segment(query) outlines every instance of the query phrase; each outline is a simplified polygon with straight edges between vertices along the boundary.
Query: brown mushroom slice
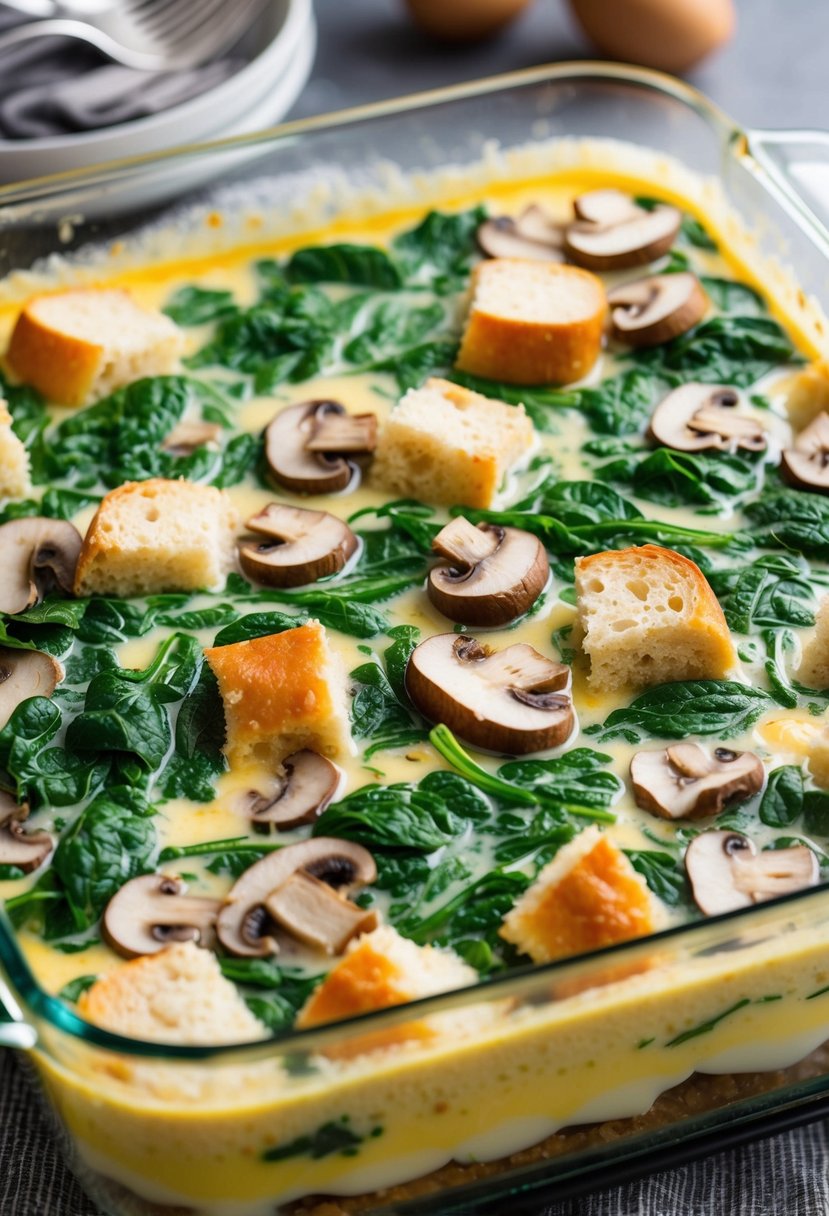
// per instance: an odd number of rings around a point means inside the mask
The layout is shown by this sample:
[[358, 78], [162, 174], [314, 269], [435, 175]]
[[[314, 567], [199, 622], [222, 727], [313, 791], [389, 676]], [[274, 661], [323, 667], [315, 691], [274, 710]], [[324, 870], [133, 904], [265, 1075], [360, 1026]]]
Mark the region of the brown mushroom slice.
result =
[[613, 336], [619, 341], [635, 347], [648, 347], [662, 344], [688, 331], [701, 321], [708, 307], [708, 301], [699, 279], [689, 271], [672, 274], [653, 275], [617, 287], [608, 292]]
[[377, 420], [376, 415], [369, 413], [354, 415], [329, 411], [316, 416], [311, 436], [306, 445], [306, 451], [331, 455], [368, 454], [375, 450], [377, 439]]
[[516, 644], [494, 652], [470, 636], [450, 634], [432, 636], [413, 650], [406, 671], [406, 686], [413, 703], [428, 720], [444, 724], [470, 744], [494, 752], [521, 755], [559, 746], [571, 736], [576, 720], [570, 694], [571, 675], [569, 667], [546, 658], [528, 644]]
[[265, 456], [271, 476], [279, 484], [297, 493], [327, 494], [345, 490], [355, 474], [355, 466], [341, 455], [309, 450], [307, 445], [313, 438], [317, 427], [330, 415], [339, 416], [345, 414], [344, 407], [337, 402], [328, 400], [311, 400], [283, 409], [271, 422], [265, 430]]
[[261, 512], [247, 521], [246, 527], [263, 539], [243, 539], [237, 543], [242, 572], [255, 582], [270, 586], [291, 587], [304, 585], [339, 572], [358, 548], [357, 537], [346, 523], [329, 513], [272, 502]]
[[23, 831], [22, 824], [29, 815], [29, 806], [20, 806], [9, 792], [0, 791], [0, 865], [12, 866], [27, 874], [40, 867], [54, 849], [54, 842], [50, 834], [43, 830], [27, 833]]
[[452, 564], [433, 567], [427, 580], [427, 593], [434, 606], [452, 621], [475, 626], [498, 626], [512, 621], [526, 613], [541, 593], [549, 576], [549, 563], [545, 549], [537, 537], [523, 530], [483, 523], [476, 526], [460, 515], [447, 524], [433, 540], [433, 549]]
[[564, 258], [563, 247], [563, 225], [557, 224], [538, 205], [530, 205], [516, 218], [505, 216], [489, 219], [479, 226], [476, 236], [481, 250], [489, 257], [524, 258], [533, 260], [562, 262]]
[[186, 895], [187, 886], [180, 877], [161, 874], [150, 874], [137, 877], [125, 883], [107, 903], [102, 920], [102, 935], [113, 950], [128, 959], [158, 952], [174, 942], [193, 941], [202, 946], [210, 946], [214, 938], [214, 927], [222, 901], [212, 898]]
[[565, 251], [576, 264], [588, 269], [601, 271], [622, 269], [651, 262], [669, 251], [680, 229], [682, 217], [678, 209], [661, 203], [649, 211], [637, 206], [632, 199], [614, 190], [588, 192], [576, 200], [574, 206], [579, 219], [567, 227], [564, 239]]
[[327, 758], [309, 749], [304, 749], [290, 755], [282, 762], [283, 774], [279, 778], [279, 788], [273, 798], [254, 793], [248, 808], [253, 827], [267, 831], [273, 826], [280, 832], [315, 821], [329, 804], [337, 790], [341, 776], [340, 770]]
[[162, 449], [172, 455], [179, 456], [189, 455], [200, 447], [210, 444], [217, 445], [222, 429], [219, 424], [196, 420], [179, 422], [167, 436], [162, 444]]
[[32, 516], [10, 521], [0, 527], [0, 559], [3, 569], [3, 577], [0, 581], [0, 613], [17, 614], [39, 603], [49, 591], [57, 587], [68, 594], [72, 593], [75, 571], [82, 544], [80, 533], [70, 522], [43, 517]]
[[829, 495], [829, 413], [820, 413], [796, 438], [793, 447], [782, 452], [780, 471], [783, 478], [792, 486]]
[[230, 952], [241, 957], [265, 957], [279, 953], [280, 947], [275, 935], [275, 925], [266, 908], [267, 900], [298, 871], [304, 871], [346, 894], [371, 882], [377, 877], [374, 859], [368, 851], [355, 843], [327, 837], [317, 837], [281, 848], [267, 855], [246, 870], [230, 890], [217, 918], [217, 932], [220, 942]]
[[6, 725], [17, 706], [31, 697], [50, 697], [63, 677], [63, 668], [53, 657], [43, 652], [0, 647], [0, 729]]
[[761, 452], [767, 448], [767, 437], [763, 425], [755, 416], [738, 412], [741, 398], [734, 388], [691, 382], [672, 391], [658, 405], [652, 416], [649, 429], [649, 437], [658, 444], [680, 451], [738, 451]]
[[691, 841], [686, 852], [685, 864], [694, 899], [701, 911], [707, 915], [714, 915], [744, 908], [771, 898], [797, 891], [816, 884], [819, 878], [819, 868], [814, 852], [804, 845], [758, 853], [752, 841], [741, 833], [719, 830], [701, 833]]
[[761, 790], [764, 783], [764, 769], [761, 760], [752, 752], [738, 752], [718, 746], [712, 754], [695, 742], [681, 742], [662, 750], [637, 752], [631, 761], [630, 772], [635, 801], [639, 807], [670, 820], [716, 815], [725, 807], [748, 798]]
[[375, 910], [361, 908], [332, 889], [329, 885], [305, 871], [297, 871], [267, 898], [264, 905], [271, 918], [295, 939], [329, 955], [340, 955], [355, 936], [378, 927], [379, 917]]

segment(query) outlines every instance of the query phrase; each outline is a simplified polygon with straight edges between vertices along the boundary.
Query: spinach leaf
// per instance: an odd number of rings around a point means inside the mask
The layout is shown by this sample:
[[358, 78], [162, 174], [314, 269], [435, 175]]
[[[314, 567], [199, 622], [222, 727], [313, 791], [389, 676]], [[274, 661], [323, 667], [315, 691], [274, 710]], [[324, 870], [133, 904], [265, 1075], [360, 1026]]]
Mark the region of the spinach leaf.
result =
[[758, 814], [761, 822], [771, 827], [788, 827], [802, 814], [804, 802], [803, 772], [797, 766], [785, 765], [776, 769], [770, 774], [767, 786], [761, 798]]
[[716, 308], [725, 313], [734, 313], [744, 316], [761, 316], [767, 313], [767, 307], [763, 296], [749, 285], [738, 281], [709, 276], [701, 276], [700, 280], [709, 298]]
[[523, 788], [543, 793], [561, 804], [576, 804], [586, 807], [608, 808], [624, 790], [624, 783], [614, 774], [605, 769], [611, 763], [612, 757], [584, 747], [577, 747], [558, 757], [546, 760], [518, 760], [509, 762], [498, 769], [498, 777]]
[[350, 678], [356, 684], [351, 709], [352, 733], [356, 739], [371, 739], [371, 744], [363, 753], [366, 761], [379, 751], [411, 746], [426, 739], [425, 728], [415, 720], [415, 716], [401, 700], [378, 663], [369, 661], [350, 672]]
[[301, 615], [295, 616], [285, 613], [272, 611], [270, 612], [256, 612], [247, 614], [220, 630], [213, 642], [213, 646], [222, 646], [278, 633], [306, 623], [308, 617]]
[[318, 282], [343, 283], [386, 290], [399, 288], [403, 282], [400, 271], [390, 257], [381, 249], [367, 245], [341, 243], [322, 246], [313, 246], [300, 249], [290, 256], [284, 270], [285, 278], [292, 283], [314, 283]]
[[713, 571], [708, 578], [722, 606], [730, 629], [739, 633], [748, 634], [762, 628], [785, 626], [809, 627], [814, 624], [814, 594], [808, 563], [794, 555], [772, 554], [760, 557], [749, 565], [734, 569]]
[[50, 518], [69, 520], [82, 509], [99, 501], [95, 496], [75, 490], [54, 487], [47, 490], [39, 501], [27, 499], [7, 503], [0, 512], [0, 523], [31, 516], [44, 516]]
[[629, 485], [639, 497], [668, 506], [680, 506], [692, 503], [705, 507], [721, 509], [725, 504], [736, 505], [742, 497], [756, 490], [762, 474], [762, 465], [738, 454], [720, 453], [716, 454], [681, 452], [666, 448], [659, 448], [654, 451], [638, 452], [615, 460], [597, 469], [597, 475], [605, 480]]
[[491, 951], [485, 970], [491, 970], [498, 965], [497, 956], [503, 957], [508, 952], [498, 933], [504, 918], [530, 884], [530, 877], [518, 871], [508, 871], [496, 868], [468, 885], [439, 908], [416, 923], [402, 921], [399, 930], [418, 943], [432, 942], [442, 945], [450, 945], [457, 949], [460, 943], [471, 939], [485, 941]]
[[412, 229], [399, 235], [392, 243], [393, 254], [407, 282], [413, 285], [430, 288], [440, 295], [462, 289], [472, 265], [480, 256], [476, 240], [477, 227], [486, 219], [486, 208], [479, 206], [466, 211], [450, 214], [432, 211]]
[[425, 778], [420, 784], [398, 783], [386, 786], [368, 785], [360, 788], [328, 807], [312, 828], [312, 835], [333, 836], [355, 841], [371, 849], [375, 847], [412, 850], [429, 853], [461, 836], [468, 826], [468, 821], [451, 809], [441, 791], [430, 788]]
[[598, 387], [580, 390], [579, 408], [589, 420], [594, 431], [603, 435], [621, 436], [641, 431], [649, 417], [656, 402], [664, 390], [658, 379], [650, 373], [638, 368], [633, 368], [604, 381]]
[[696, 680], [655, 686], [636, 697], [630, 705], [613, 711], [602, 726], [589, 727], [587, 733], [596, 735], [602, 743], [619, 738], [635, 744], [645, 737], [680, 739], [695, 735], [730, 738], [747, 730], [770, 705], [769, 693], [753, 687], [726, 680]]
[[756, 526], [755, 541], [761, 546], [790, 548], [825, 561], [829, 559], [829, 499], [807, 491], [779, 488], [773, 484], [755, 501], [745, 506], [745, 514], [750, 523]]
[[63, 986], [58, 993], [58, 997], [70, 1003], [76, 1004], [81, 995], [89, 989], [96, 981], [98, 977], [95, 975], [85, 975], [76, 978]]
[[681, 229], [681, 235], [683, 240], [694, 247], [714, 252], [718, 249], [717, 244], [707, 231], [701, 222], [693, 216], [686, 214], [683, 218]]
[[679, 860], [669, 852], [648, 850], [624, 850], [632, 865], [645, 879], [650, 889], [669, 906], [674, 907], [689, 901], [689, 890], [684, 868]]
[[216, 678], [208, 665], [204, 663], [197, 682], [183, 700], [176, 720], [175, 735], [175, 751], [164, 771], [161, 786], [162, 796], [166, 799], [185, 797], [194, 801], [209, 802], [215, 797], [214, 779], [227, 767], [222, 751], [225, 734], [224, 715]]
[[782, 327], [769, 316], [745, 316], [730, 314], [711, 318], [684, 334], [663, 345], [634, 353], [631, 357], [641, 366], [649, 368], [669, 382], [676, 384], [683, 378], [692, 378], [699, 381], [749, 387], [762, 377], [780, 366], [798, 360], [796, 349]]
[[385, 532], [361, 533], [365, 541], [373, 545], [375, 554], [379, 551], [382, 556], [375, 560], [386, 560], [386, 556], [395, 558], [401, 544], [401, 535], [414, 543], [415, 550], [427, 555], [431, 554], [433, 537], [440, 531], [442, 525], [431, 521], [434, 510], [415, 500], [404, 500], [391, 501], [380, 507], [367, 507], [354, 512], [347, 521], [352, 524], [359, 519], [369, 516], [390, 521], [390, 528]]
[[[246, 994], [246, 1002], [253, 1013], [273, 1032], [290, 1029], [293, 1025], [298, 1012], [324, 977], [324, 974], [308, 975], [297, 969], [280, 965], [271, 959], [237, 958], [223, 957], [218, 960], [222, 973], [226, 978], [243, 987], [261, 990], [259, 995]], [[261, 995], [262, 991], [268, 991], [268, 996]]]
[[438, 303], [414, 308], [410, 301], [401, 301], [394, 299], [381, 299], [368, 310], [357, 333], [346, 344], [343, 351], [344, 358], [354, 364], [375, 364], [400, 350], [419, 344], [434, 330], [442, 326], [445, 321], [444, 307]]
[[458, 351], [458, 343], [453, 339], [438, 339], [412, 346], [372, 363], [365, 370], [384, 372], [394, 375], [401, 392], [420, 387], [429, 376], [442, 376], [452, 368]]
[[579, 407], [581, 400], [580, 390], [559, 390], [540, 387], [520, 387], [476, 376], [453, 368], [448, 378], [458, 384], [482, 395], [514, 405], [523, 405], [534, 426], [544, 433], [557, 433], [557, 428], [554, 421], [554, 411], [561, 409], [574, 409]]
[[164, 307], [163, 311], [176, 323], [183, 326], [197, 326], [218, 320], [236, 311], [236, 306], [231, 292], [226, 290], [205, 289], [195, 285], [188, 285], [179, 289]]

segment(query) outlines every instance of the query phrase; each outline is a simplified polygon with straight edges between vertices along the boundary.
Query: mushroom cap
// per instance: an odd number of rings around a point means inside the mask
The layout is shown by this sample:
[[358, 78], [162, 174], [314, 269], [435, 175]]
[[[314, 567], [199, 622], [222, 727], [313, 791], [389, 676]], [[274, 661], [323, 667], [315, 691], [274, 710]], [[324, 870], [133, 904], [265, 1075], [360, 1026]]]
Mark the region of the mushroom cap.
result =
[[753, 752], [737, 752], [719, 746], [712, 754], [696, 742], [682, 742], [657, 751], [639, 751], [631, 758], [630, 773], [637, 806], [668, 819], [696, 818], [717, 814], [726, 806], [746, 799], [763, 789], [765, 774], [761, 760]]
[[293, 844], [268, 854], [245, 871], [231, 888], [220, 910], [217, 922], [217, 934], [222, 945], [231, 953], [245, 957], [265, 957], [279, 952], [279, 946], [270, 929], [270, 920], [266, 908], [267, 900], [297, 871], [305, 871], [347, 894], [350, 889], [371, 883], [376, 878], [376, 866], [370, 853], [359, 844], [321, 836]]
[[330, 513], [272, 502], [261, 512], [247, 521], [246, 527], [266, 540], [242, 539], [238, 544], [240, 564], [245, 574], [254, 581], [272, 586], [289, 587], [305, 585], [339, 572], [358, 548], [357, 537], [346, 523]]
[[43, 517], [33, 516], [14, 520], [0, 526], [0, 558], [4, 573], [0, 589], [0, 612], [15, 614], [22, 612], [40, 602], [48, 591], [56, 586], [68, 594], [72, 593], [75, 571], [82, 544], [80, 533], [70, 522]]
[[28, 833], [23, 833], [22, 824], [29, 815], [29, 806], [18, 804], [10, 793], [0, 790], [0, 865], [14, 866], [23, 872], [28, 873], [38, 868], [46, 859], [54, 848], [54, 842], [50, 834], [44, 830]]
[[617, 340], [635, 347], [648, 347], [664, 343], [693, 328], [704, 316], [708, 307], [708, 301], [699, 279], [690, 271], [671, 274], [652, 275], [617, 287], [608, 292], [613, 335]]
[[193, 941], [202, 946], [212, 945], [215, 923], [221, 902], [217, 899], [185, 895], [188, 886], [179, 877], [160, 874], [148, 874], [131, 879], [120, 888], [107, 904], [102, 920], [102, 935], [113, 950], [128, 959], [159, 952], [174, 942]]
[[475, 526], [462, 516], [457, 516], [433, 539], [433, 548], [452, 564], [435, 566], [430, 572], [427, 582], [427, 595], [436, 608], [451, 620], [475, 626], [497, 626], [513, 621], [527, 612], [543, 590], [549, 576], [549, 563], [544, 547], [536, 536], [520, 529], [483, 524]]
[[552, 221], [539, 205], [530, 205], [517, 217], [502, 216], [486, 220], [477, 230], [477, 241], [483, 253], [492, 258], [521, 258], [533, 260], [562, 262], [564, 258], [563, 247], [563, 226]]
[[451, 634], [435, 635], [414, 648], [406, 670], [406, 686], [413, 703], [428, 720], [441, 723], [475, 747], [518, 756], [558, 746], [570, 738], [576, 721], [570, 694], [571, 669], [545, 657], [528, 644], [516, 644], [494, 653], [470, 636]]
[[649, 437], [658, 444], [680, 451], [764, 451], [767, 445], [767, 437], [762, 423], [754, 415], [738, 412], [741, 396], [731, 387], [691, 382], [673, 390], [657, 406], [652, 416], [649, 429]]
[[817, 858], [805, 844], [778, 850], [766, 850], [758, 854], [752, 840], [739, 833], [722, 830], [702, 832], [690, 842], [685, 857], [685, 865], [695, 901], [702, 912], [708, 915], [715, 915], [747, 907], [774, 897], [800, 890], [817, 883], [819, 876]]
[[281, 764], [285, 774], [279, 778], [279, 789], [272, 798], [257, 796], [250, 806], [250, 815], [253, 826], [268, 831], [272, 825], [281, 831], [316, 821], [336, 794], [342, 775], [339, 769], [329, 759], [309, 749], [304, 749], [287, 756]]
[[185, 420], [178, 423], [166, 437], [161, 445], [163, 450], [177, 456], [190, 454], [201, 446], [210, 445], [216, 447], [222, 432], [222, 427], [216, 423], [212, 423], [201, 420]]
[[344, 407], [337, 402], [326, 400], [311, 400], [288, 407], [277, 414], [265, 430], [265, 456], [271, 476], [279, 484], [297, 493], [324, 494], [333, 493], [346, 489], [354, 474], [354, 466], [341, 456], [332, 456], [309, 450], [307, 444], [312, 439], [317, 422], [330, 413], [345, 414]]
[[0, 647], [0, 730], [8, 722], [15, 709], [24, 701], [32, 697], [50, 697], [64, 674], [61, 664], [45, 652]]
[[648, 263], [668, 252], [680, 229], [682, 217], [678, 209], [661, 203], [649, 212], [637, 206], [633, 200], [614, 190], [592, 191], [576, 200], [575, 211], [581, 217], [567, 227], [564, 240], [566, 254], [578, 265], [593, 270], [614, 270]]
[[784, 479], [795, 488], [801, 488], [825, 494], [829, 493], [829, 414], [822, 412], [795, 438], [793, 446], [782, 453], [780, 471]]

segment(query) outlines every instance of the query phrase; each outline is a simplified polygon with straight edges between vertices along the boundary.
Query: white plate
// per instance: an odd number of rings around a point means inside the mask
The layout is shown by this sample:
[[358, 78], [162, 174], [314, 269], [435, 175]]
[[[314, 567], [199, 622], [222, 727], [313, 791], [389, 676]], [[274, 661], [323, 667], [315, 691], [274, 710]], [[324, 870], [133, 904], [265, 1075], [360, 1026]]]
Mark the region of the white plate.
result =
[[265, 47], [238, 72], [214, 88], [164, 112], [101, 130], [30, 140], [0, 140], [0, 182], [6, 183], [89, 166], [122, 157], [151, 153], [181, 144], [245, 133], [282, 118], [298, 96], [307, 79], [313, 57], [315, 37], [311, 0], [273, 0], [245, 39]]

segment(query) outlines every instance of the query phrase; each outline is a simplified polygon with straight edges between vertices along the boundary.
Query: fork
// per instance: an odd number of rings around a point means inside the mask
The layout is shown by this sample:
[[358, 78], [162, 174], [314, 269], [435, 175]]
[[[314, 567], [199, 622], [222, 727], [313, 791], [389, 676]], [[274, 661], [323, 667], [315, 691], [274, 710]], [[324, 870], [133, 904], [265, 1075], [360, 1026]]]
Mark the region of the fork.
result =
[[[176, 70], [197, 66], [232, 46], [243, 34], [267, 0], [97, 0], [15, 0], [8, 6], [31, 15], [43, 15], [45, 19], [24, 23], [0, 34], [0, 54], [8, 48], [50, 36], [70, 37], [94, 46], [114, 61], [135, 69], [150, 71]], [[76, 19], [81, 12], [85, 19]]]

